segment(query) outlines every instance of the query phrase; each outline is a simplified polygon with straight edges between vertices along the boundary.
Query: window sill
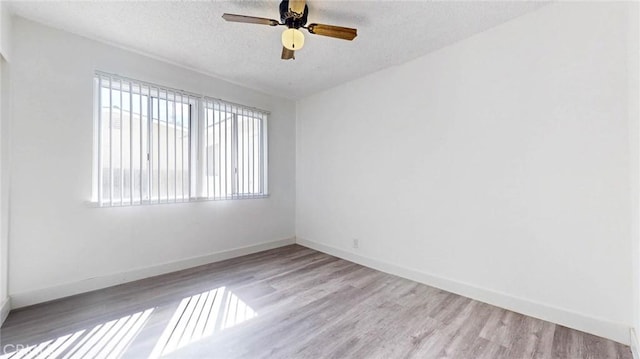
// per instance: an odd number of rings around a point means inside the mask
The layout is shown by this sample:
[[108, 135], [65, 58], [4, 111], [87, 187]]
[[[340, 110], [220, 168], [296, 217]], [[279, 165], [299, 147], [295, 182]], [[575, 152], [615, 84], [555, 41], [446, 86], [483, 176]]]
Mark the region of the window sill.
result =
[[260, 195], [237, 195], [226, 197], [213, 198], [201, 197], [193, 198], [182, 200], [166, 200], [154, 201], [148, 200], [129, 202], [131, 201], [117, 202], [113, 204], [105, 203], [100, 203], [96, 201], [86, 201], [85, 203], [88, 207], [95, 208], [109, 208], [143, 206], [157, 205], [178, 204], [200, 202], [229, 201], [255, 199], [264, 199], [270, 197], [269, 193]]

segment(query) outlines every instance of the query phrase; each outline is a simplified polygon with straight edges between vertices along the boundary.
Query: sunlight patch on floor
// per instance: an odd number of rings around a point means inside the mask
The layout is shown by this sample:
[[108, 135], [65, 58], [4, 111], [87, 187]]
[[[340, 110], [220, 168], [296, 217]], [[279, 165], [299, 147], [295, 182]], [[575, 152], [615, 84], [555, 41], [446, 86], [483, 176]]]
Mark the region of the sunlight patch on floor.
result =
[[25, 359], [58, 358], [72, 359], [81, 358], [94, 358], [98, 359], [120, 357], [144, 325], [154, 309], [153, 308], [94, 326], [91, 330], [82, 330], [37, 344], [29, 346], [6, 344], [2, 347], [6, 354], [0, 355], [0, 359]]
[[223, 286], [212, 290], [184, 298], [179, 305], [153, 350], [149, 358], [158, 358], [175, 351], [208, 336], [256, 317], [257, 313], [230, 291]]

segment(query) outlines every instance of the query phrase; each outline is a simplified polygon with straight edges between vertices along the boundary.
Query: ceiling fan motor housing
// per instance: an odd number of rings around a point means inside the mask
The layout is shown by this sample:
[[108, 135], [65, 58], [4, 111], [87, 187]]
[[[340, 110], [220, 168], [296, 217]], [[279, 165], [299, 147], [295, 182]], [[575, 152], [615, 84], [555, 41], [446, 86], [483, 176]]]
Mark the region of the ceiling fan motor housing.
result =
[[306, 4], [305, 5], [303, 14], [296, 13], [289, 10], [289, 0], [283, 0], [280, 4], [279, 8], [280, 12], [281, 22], [285, 24], [289, 28], [293, 28], [297, 29], [304, 26], [307, 21], [308, 12], [308, 8]]

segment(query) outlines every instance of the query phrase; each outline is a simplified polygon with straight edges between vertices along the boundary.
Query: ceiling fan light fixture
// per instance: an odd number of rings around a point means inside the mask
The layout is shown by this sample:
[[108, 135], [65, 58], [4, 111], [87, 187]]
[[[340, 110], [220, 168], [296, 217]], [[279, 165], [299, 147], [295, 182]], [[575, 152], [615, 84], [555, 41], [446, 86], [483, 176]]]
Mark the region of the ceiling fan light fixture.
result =
[[285, 48], [289, 50], [296, 51], [302, 49], [304, 45], [304, 36], [302, 32], [297, 29], [290, 28], [282, 32], [282, 43]]
[[234, 14], [224, 13], [222, 18], [227, 21], [232, 22], [276, 26], [286, 26], [286, 30], [282, 32], [281, 40], [283, 47], [281, 55], [281, 60], [295, 59], [295, 52], [303, 48], [305, 39], [303, 34], [299, 29], [305, 29], [311, 34], [352, 41], [357, 35], [357, 29], [339, 26], [315, 23], [307, 25], [307, 17], [309, 13], [309, 9], [304, 0], [282, 0], [279, 6], [280, 20], [258, 17]]

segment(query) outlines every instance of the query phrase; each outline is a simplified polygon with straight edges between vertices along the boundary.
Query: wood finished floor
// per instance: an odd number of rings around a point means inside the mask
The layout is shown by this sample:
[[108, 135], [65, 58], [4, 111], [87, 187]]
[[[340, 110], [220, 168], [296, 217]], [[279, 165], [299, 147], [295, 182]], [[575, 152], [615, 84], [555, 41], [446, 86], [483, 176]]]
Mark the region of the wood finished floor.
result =
[[[12, 311], [1, 330], [0, 340], [7, 353], [2, 357], [21, 358], [138, 358], [157, 357], [180, 358], [573, 358], [632, 358], [629, 347], [598, 337], [512, 312], [411, 281], [380, 272], [297, 245], [272, 250], [100, 290], [18, 310]], [[12, 344], [32, 347], [11, 352]]]

